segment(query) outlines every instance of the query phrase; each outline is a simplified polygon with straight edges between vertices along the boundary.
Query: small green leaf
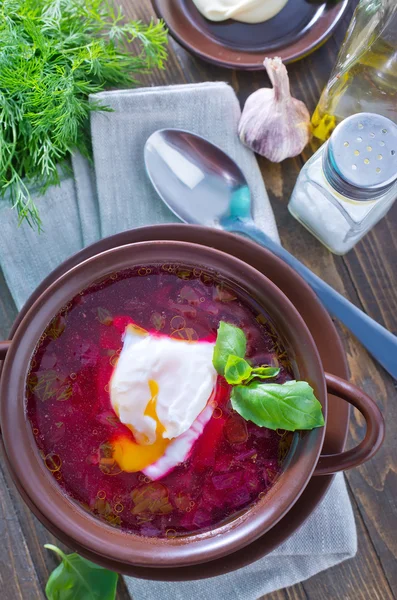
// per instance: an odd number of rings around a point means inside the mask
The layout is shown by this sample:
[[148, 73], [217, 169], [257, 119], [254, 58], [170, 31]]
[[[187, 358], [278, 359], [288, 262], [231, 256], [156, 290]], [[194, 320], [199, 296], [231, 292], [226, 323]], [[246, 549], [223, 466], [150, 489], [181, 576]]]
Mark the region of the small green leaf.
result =
[[302, 430], [310, 430], [324, 425], [324, 419], [320, 402], [316, 399], [314, 392], [307, 382], [301, 381], [289, 381], [282, 384], [269, 383], [265, 385], [255, 381], [246, 386], [237, 386], [232, 389], [231, 400], [233, 408], [245, 419], [251, 421], [260, 426], [275, 430], [284, 429], [289, 431]]
[[248, 362], [244, 359], [234, 355], [229, 355], [225, 366], [224, 375], [228, 383], [234, 385], [244, 384], [246, 385], [256, 378], [263, 379], [267, 379], [277, 377], [280, 372], [280, 369], [275, 367], [267, 366], [252, 368]]
[[234, 355], [229, 355], [226, 364], [225, 368], [224, 373], [226, 380], [229, 384], [236, 385], [241, 383], [248, 379], [251, 375], [252, 369], [248, 362], [244, 359]]
[[233, 355], [237, 357], [244, 358], [247, 344], [246, 337], [242, 329], [228, 323], [221, 321], [218, 330], [216, 343], [213, 355], [213, 364], [216, 370], [220, 375], [224, 375], [226, 365], [229, 355]]
[[76, 553], [65, 555], [59, 548], [47, 543], [44, 547], [53, 551], [61, 557], [62, 561], [58, 567], [52, 572], [49, 578], [45, 589], [46, 595], [48, 600], [114, 600], [116, 596], [116, 590], [118, 578], [118, 574], [109, 571], [81, 557]]
[[280, 372], [280, 368], [273, 367], [269, 366], [263, 366], [261, 367], [253, 368], [249, 377], [245, 383], [247, 384], [256, 378], [262, 379], [266, 379], [273, 378], [278, 376]]

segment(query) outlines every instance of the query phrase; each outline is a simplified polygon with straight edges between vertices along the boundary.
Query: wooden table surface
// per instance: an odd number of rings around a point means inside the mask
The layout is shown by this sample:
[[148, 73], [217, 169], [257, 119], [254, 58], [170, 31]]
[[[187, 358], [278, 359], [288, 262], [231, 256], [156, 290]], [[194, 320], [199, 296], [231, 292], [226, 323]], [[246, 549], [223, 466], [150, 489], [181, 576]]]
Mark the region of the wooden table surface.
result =
[[[358, 532], [358, 552], [355, 558], [290, 588], [267, 595], [265, 600], [316, 600], [324, 598], [343, 600], [386, 600], [397, 598], [397, 385], [340, 324], [336, 324], [346, 350], [352, 381], [374, 397], [384, 413], [387, 426], [387, 437], [383, 447], [372, 461], [345, 474], [355, 514]], [[288, 214], [287, 204], [300, 169], [313, 151], [313, 147], [306, 149], [302, 156], [275, 165], [260, 159], [260, 164], [277, 221], [283, 245], [292, 253], [346, 297], [391, 331], [397, 334], [397, 245], [393, 234], [397, 229], [397, 202], [384, 220], [380, 223], [345, 257], [333, 256]], [[21, 500], [2, 461], [0, 465], [0, 597], [6, 600], [39, 600], [45, 598], [44, 587], [50, 573], [57, 564], [56, 556], [42, 548], [44, 543], [58, 543], [35, 518]], [[253, 90], [269, 84], [264, 74], [230, 71], [210, 66], [189, 55], [171, 39], [166, 70], [153, 73], [141, 81], [146, 85], [178, 84], [214, 80], [226, 80], [232, 85], [242, 103]], [[344, 20], [332, 38], [313, 55], [289, 67], [292, 92], [294, 96], [305, 101], [310, 110], [314, 108], [334, 62], [355, 4], [353, 0]], [[0, 336], [6, 336], [17, 312], [0, 273]], [[146, 20], [153, 14], [149, 0], [122, 0], [128, 16]], [[349, 445], [355, 444], [363, 437], [365, 425], [360, 414], [355, 411], [351, 418]], [[119, 582], [118, 600], [129, 598], [124, 583]]]

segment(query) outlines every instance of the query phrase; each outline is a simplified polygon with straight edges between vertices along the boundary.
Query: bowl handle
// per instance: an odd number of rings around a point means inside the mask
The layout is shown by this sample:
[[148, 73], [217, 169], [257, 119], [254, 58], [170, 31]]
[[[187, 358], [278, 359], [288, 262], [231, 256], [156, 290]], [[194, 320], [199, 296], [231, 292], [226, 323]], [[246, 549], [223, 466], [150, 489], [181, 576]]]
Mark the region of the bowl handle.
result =
[[383, 443], [385, 431], [385, 423], [382, 415], [374, 400], [356, 386], [334, 375], [325, 372], [325, 376], [328, 393], [332, 394], [341, 398], [351, 404], [360, 411], [366, 422], [366, 433], [362, 442], [356, 447], [342, 453], [330, 455], [321, 455], [313, 475], [327, 475], [355, 467], [369, 460], [378, 450]]
[[0, 360], [4, 360], [6, 356], [6, 354], [11, 344], [11, 341], [9, 340], [7, 341], [0, 341]]

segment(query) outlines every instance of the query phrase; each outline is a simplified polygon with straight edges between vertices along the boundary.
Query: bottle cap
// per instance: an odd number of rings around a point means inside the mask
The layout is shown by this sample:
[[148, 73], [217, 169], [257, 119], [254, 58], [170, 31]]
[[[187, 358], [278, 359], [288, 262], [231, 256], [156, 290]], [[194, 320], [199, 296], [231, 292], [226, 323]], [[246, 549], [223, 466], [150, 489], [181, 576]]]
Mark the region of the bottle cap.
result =
[[373, 113], [359, 113], [347, 118], [338, 125], [333, 132], [325, 150], [323, 166], [325, 176], [332, 187], [339, 193], [349, 198], [360, 201], [373, 200], [380, 197], [392, 187], [397, 180], [397, 125], [386, 117]]

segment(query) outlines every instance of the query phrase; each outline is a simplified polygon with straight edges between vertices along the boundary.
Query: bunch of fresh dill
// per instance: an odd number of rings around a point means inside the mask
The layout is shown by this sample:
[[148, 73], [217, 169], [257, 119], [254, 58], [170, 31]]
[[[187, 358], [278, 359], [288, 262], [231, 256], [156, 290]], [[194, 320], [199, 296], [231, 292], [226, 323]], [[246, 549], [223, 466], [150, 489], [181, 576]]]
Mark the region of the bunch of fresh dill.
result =
[[[166, 55], [166, 32], [161, 22], [146, 25], [139, 21], [126, 22], [120, 9], [106, 0], [0, 0], [0, 195], [8, 195], [19, 216], [19, 224], [25, 219], [32, 226], [40, 227], [40, 218], [29, 191], [34, 186], [41, 194], [51, 185], [59, 183], [60, 179], [58, 164], [70, 158], [70, 153], [76, 149], [88, 157], [91, 152], [88, 123], [90, 111], [107, 109], [103, 106], [88, 101], [88, 95], [109, 87], [130, 86], [136, 83], [134, 73], [147, 71], [154, 67], [162, 68]], [[139, 49], [133, 53], [131, 47], [126, 46], [133, 41]]]

